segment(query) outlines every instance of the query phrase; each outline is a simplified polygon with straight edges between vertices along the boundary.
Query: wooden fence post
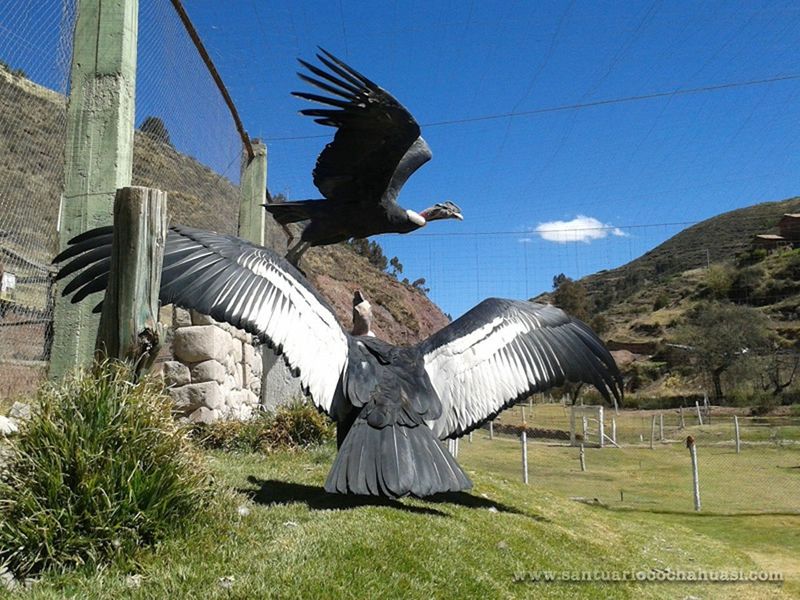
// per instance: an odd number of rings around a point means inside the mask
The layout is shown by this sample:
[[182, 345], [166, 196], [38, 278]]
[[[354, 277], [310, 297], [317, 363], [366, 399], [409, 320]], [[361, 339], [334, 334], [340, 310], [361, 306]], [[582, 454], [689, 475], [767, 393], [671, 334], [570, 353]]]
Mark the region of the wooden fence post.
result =
[[699, 401], [695, 400], [696, 410], [698, 419], [698, 423], [701, 427], [703, 424], [703, 420], [699, 404]]
[[521, 434], [522, 458], [522, 462], [523, 480], [524, 484], [528, 485], [528, 466], [527, 443], [527, 433], [523, 427]]
[[111, 256], [110, 275], [102, 311], [96, 346], [97, 355], [129, 361], [138, 373], [149, 368], [156, 356], [160, 342], [159, 319], [159, 296], [164, 247], [167, 233], [167, 195], [164, 191], [140, 187], [128, 187], [118, 190], [114, 208], [114, 237]]
[[695, 511], [701, 511], [698, 464], [695, 441], [692, 436], [687, 436], [686, 445], [690, 452], [693, 476], [693, 494]]
[[[59, 223], [59, 247], [64, 250], [69, 239], [92, 228], [112, 224], [116, 190], [131, 184], [133, 151], [138, 20], [138, 0], [101, 1], [97, 0], [77, 0], [77, 18], [74, 31], [69, 101], [67, 105], [67, 118], [64, 166], [64, 191]], [[59, 282], [56, 287], [54, 311], [54, 337], [51, 356], [50, 377], [58, 380], [77, 367], [86, 365], [91, 361], [99, 320], [92, 312], [92, 302], [73, 304], [60, 294], [67, 282]]]
[[267, 159], [267, 153], [265, 144], [257, 140], [252, 140], [251, 144], [254, 152], [254, 157], [248, 161], [246, 156], [242, 166], [240, 185], [240, 203], [238, 229], [238, 237], [260, 245], [264, 245], [265, 218], [266, 212], [262, 205], [266, 203]]
[[573, 405], [570, 410], [570, 445], [574, 447], [576, 443], [575, 426], [576, 428], [575, 419], [575, 408]]
[[600, 448], [604, 448], [605, 444], [604, 411], [603, 406], [599, 406], [597, 413], [599, 433], [599, 444]]
[[704, 410], [706, 418], [706, 423], [710, 425], [711, 423], [710, 408], [708, 398], [708, 394], [704, 392]]
[[471, 430], [470, 433], [468, 435], [468, 439], [469, 443], [472, 443], [473, 439], [473, 433]]
[[685, 429], [685, 425], [684, 414], [683, 406], [679, 406], [680, 422], [680, 428], [681, 430]]
[[616, 418], [612, 416], [612, 426], [611, 437], [612, 441], [616, 446], [617, 442], [617, 435]]
[[664, 440], [664, 430], [663, 413], [659, 413], [659, 440], [662, 441]]
[[650, 442], [650, 449], [653, 449], [654, 447], [655, 430], [656, 424], [656, 415], [654, 415], [653, 414], [651, 423]]
[[734, 415], [735, 442], [736, 452], [738, 455], [740, 452], [740, 431], [738, 417], [737, 415]]
[[582, 442], [580, 445], [580, 450], [579, 455], [581, 472], [586, 472], [585, 455], [584, 445]]
[[489, 422], [489, 432], [490, 440], [493, 440], [494, 438], [493, 425], [493, 420]]

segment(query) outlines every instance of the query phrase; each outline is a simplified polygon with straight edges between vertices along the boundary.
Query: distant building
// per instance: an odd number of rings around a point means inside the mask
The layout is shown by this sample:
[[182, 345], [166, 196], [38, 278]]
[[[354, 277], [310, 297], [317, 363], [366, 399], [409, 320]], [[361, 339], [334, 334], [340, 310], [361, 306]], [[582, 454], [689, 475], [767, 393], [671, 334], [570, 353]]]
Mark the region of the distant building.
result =
[[779, 234], [756, 234], [753, 239], [752, 244], [754, 248], [762, 248], [770, 252], [800, 247], [800, 213], [787, 213], [782, 216], [778, 223]]
[[800, 246], [800, 213], [788, 213], [783, 215], [778, 224], [779, 232], [780, 234], [786, 241], [791, 242], [794, 247]]

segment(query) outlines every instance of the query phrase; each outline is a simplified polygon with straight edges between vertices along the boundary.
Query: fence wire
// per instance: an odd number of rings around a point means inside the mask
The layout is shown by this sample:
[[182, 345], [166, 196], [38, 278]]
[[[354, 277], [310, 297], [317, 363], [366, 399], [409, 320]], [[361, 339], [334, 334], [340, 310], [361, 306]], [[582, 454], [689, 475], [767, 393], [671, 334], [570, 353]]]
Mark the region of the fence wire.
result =
[[[581, 416], [575, 418], [576, 446], [571, 446], [569, 440], [571, 407], [560, 403], [526, 403], [503, 412], [494, 422], [492, 440], [487, 429], [473, 433], [473, 444], [463, 443], [460, 450], [468, 457], [473, 452], [483, 460], [491, 456], [493, 469], [520, 480], [519, 428], [524, 421], [528, 430], [529, 485], [558, 490], [563, 496], [601, 503], [615, 509], [643, 511], [693, 512], [691, 460], [686, 445], [687, 436], [693, 436], [697, 450], [702, 512], [728, 514], [800, 514], [800, 415], [789, 413], [777, 416], [750, 416], [741, 409], [697, 406], [688, 401], [681, 417], [681, 409], [642, 411], [605, 409], [602, 427], [607, 437], [603, 448], [598, 448], [599, 423], [591, 410], [575, 413], [587, 416], [585, 437]], [[585, 442], [585, 471], [580, 470], [580, 442]]]
[[212, 78], [169, 0], [140, 0], [136, 102], [136, 128], [134, 146], [133, 184], [157, 188], [168, 192], [168, 207], [170, 222], [226, 233], [236, 234], [238, 224], [239, 200], [238, 186], [243, 147], [232, 116]]
[[[57, 251], [59, 207], [64, 185], [64, 151], [66, 139], [66, 109], [72, 53], [72, 40], [77, 14], [76, 0], [8, 0], [0, 4], [0, 272], [3, 280], [0, 296], [0, 399], [32, 392], [45, 375], [52, 340], [53, 300], [53, 272], [50, 262]], [[233, 234], [237, 233], [239, 198], [238, 182], [243, 153], [241, 137], [217, 87], [169, 0], [139, 0], [139, 14], [133, 184], [162, 189], [169, 193], [169, 221]]]
[[10, 0], [0, 4], [0, 271], [3, 281], [0, 296], [0, 362], [3, 372], [0, 382], [0, 397], [31, 391], [44, 373], [52, 334], [52, 269], [49, 263], [57, 247], [57, 221], [64, 180], [63, 162], [66, 131], [66, 92], [68, 88], [73, 29], [76, 13], [75, 0]]

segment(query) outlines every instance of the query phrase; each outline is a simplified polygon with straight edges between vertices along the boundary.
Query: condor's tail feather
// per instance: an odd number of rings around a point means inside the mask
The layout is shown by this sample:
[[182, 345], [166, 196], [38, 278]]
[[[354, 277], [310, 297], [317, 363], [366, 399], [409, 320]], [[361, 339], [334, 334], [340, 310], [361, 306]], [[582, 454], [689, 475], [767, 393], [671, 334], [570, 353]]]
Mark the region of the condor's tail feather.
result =
[[340, 448], [325, 484], [325, 490], [330, 493], [366, 495], [381, 495], [394, 498], [409, 495], [423, 497], [442, 492], [454, 492], [471, 489], [472, 483], [450, 454], [445, 450], [426, 425], [411, 426], [394, 424], [380, 428], [372, 427], [363, 418], [357, 418]]
[[327, 200], [311, 200], [305, 200], [271, 204], [263, 204], [266, 211], [270, 213], [279, 224], [284, 225], [314, 218], [317, 214], [322, 205], [331, 205]]

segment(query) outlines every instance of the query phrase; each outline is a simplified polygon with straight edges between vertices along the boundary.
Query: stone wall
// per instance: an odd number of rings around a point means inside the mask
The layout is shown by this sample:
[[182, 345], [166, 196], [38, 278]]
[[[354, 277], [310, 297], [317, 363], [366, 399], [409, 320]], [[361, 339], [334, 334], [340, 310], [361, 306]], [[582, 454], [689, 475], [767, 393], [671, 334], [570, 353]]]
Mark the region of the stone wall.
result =
[[252, 336], [243, 331], [195, 312], [173, 307], [168, 318], [162, 312], [162, 322], [172, 328], [165, 351], [166, 355], [158, 364], [170, 393], [175, 401], [177, 413], [193, 422], [210, 423], [219, 420], [244, 420], [249, 418], [260, 403], [262, 367], [261, 348], [253, 344]]

